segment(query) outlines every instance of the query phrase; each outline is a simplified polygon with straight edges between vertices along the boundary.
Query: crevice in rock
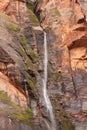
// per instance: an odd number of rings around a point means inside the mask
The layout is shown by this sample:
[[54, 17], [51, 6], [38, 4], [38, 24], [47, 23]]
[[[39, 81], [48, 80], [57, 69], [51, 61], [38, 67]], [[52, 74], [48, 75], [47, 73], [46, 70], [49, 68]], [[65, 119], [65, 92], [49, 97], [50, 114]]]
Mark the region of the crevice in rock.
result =
[[69, 60], [70, 72], [71, 76], [74, 89], [74, 93], [76, 98], [78, 98], [78, 95], [75, 82], [73, 75], [72, 67], [71, 62], [71, 57], [69, 48], [68, 47], [69, 56]]
[[80, 6], [82, 13], [83, 11], [84, 18], [83, 19], [79, 19], [81, 20], [77, 22], [79, 23], [80, 21], [80, 23], [84, 21], [86, 22], [86, 16], [81, 6], [80, 5], [80, 4], [79, 0], [76, 0], [76, 1], [79, 5]]
[[83, 19], [79, 19], [77, 23], [79, 24], [84, 23], [86, 22], [85, 18], [81, 18]]
[[70, 50], [76, 48], [83, 47], [87, 47], [86, 40], [87, 42], [87, 36], [86, 35], [84, 36], [79, 39], [76, 39], [78, 40], [71, 42], [73, 43], [69, 45], [68, 48]]
[[32, 70], [28, 70], [28, 71], [32, 78], [34, 78], [36, 81], [36, 76], [34, 72]]
[[[70, 67], [72, 79], [73, 84], [76, 97], [80, 96], [84, 92], [86, 84], [85, 82], [86, 82], [84, 78], [84, 74], [86, 77], [85, 70], [86, 70], [85, 65], [86, 67], [87, 55], [87, 43], [86, 45], [87, 41], [87, 37], [86, 35], [84, 36], [79, 39], [75, 41], [68, 47], [69, 52], [69, 56], [70, 62], [69, 60], [70, 66]], [[83, 70], [84, 72], [82, 72], [82, 75], [80, 70]], [[73, 68], [73, 72], [72, 70]], [[82, 93], [81, 91], [82, 89]]]
[[10, 1], [7, 6], [5, 8], [4, 12], [6, 12], [10, 4]]
[[5, 52], [0, 46], [0, 53], [1, 57], [0, 58], [0, 62], [2, 62], [6, 64], [12, 63], [15, 64], [14, 60], [9, 56], [7, 52]]

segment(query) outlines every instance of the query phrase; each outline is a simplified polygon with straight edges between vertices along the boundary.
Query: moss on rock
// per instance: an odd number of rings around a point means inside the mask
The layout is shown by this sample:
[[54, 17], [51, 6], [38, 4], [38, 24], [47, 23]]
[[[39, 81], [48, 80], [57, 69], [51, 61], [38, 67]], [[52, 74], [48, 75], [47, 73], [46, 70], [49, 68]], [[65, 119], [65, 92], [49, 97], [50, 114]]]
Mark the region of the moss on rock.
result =
[[26, 54], [24, 50], [21, 45], [20, 45], [18, 49], [19, 54], [21, 55], [24, 60], [26, 58]]
[[0, 99], [1, 101], [5, 101], [7, 104], [11, 105], [11, 103], [10, 96], [9, 98], [5, 92], [0, 90]]
[[34, 7], [34, 3], [32, 1], [28, 0], [27, 1], [27, 7], [31, 10], [33, 11]]
[[[20, 43], [21, 41], [22, 47], [26, 50], [26, 54], [30, 57], [32, 61], [36, 61], [37, 57], [34, 51], [30, 46], [27, 39], [23, 36], [20, 36], [19, 41]], [[21, 47], [20, 53], [22, 51], [23, 54], [23, 49]]]
[[52, 81], [57, 81], [59, 79], [57, 78], [62, 78], [62, 74], [60, 72], [56, 72], [55, 74], [54, 72], [52, 79], [54, 80]]
[[27, 39], [23, 36], [20, 36], [19, 39], [19, 41], [23, 43], [24, 45], [28, 44], [28, 43]]
[[18, 113], [13, 113], [12, 111], [11, 116], [12, 116], [19, 121], [21, 121], [25, 123], [26, 124], [31, 126], [33, 122], [33, 113], [31, 109], [30, 108], [26, 108], [26, 111], [25, 112], [21, 111], [16, 112]]
[[14, 22], [11, 17], [7, 15], [4, 13], [0, 13], [0, 18], [4, 20], [5, 23], [6, 21], [14, 23]]
[[28, 9], [28, 13], [29, 17], [30, 20], [32, 25], [36, 26], [40, 26], [40, 25], [39, 21], [35, 15], [32, 10]]
[[19, 47], [18, 51], [21, 56], [22, 56], [23, 62], [24, 64], [23, 65], [24, 69], [23, 67], [25, 77], [29, 86], [31, 89], [32, 90], [34, 91], [35, 89], [35, 79], [33, 79], [33, 77], [29, 74], [29, 70], [33, 71], [34, 74], [38, 73], [37, 72], [35, 65], [32, 63], [32, 60], [36, 59], [36, 56], [34, 52], [29, 45], [26, 38], [23, 36], [21, 36], [19, 40], [19, 42], [21, 42], [21, 45], [20, 43]]
[[31, 49], [30, 52], [30, 56], [33, 61], [36, 61], [37, 59], [37, 57], [34, 51]]
[[18, 25], [8, 22], [6, 22], [6, 26], [9, 30], [17, 32], [20, 31], [20, 27], [19, 29]]
[[36, 0], [35, 2], [29, 1], [31, 0], [26, 0], [27, 4], [27, 7], [33, 11], [35, 6], [35, 4], [39, 4], [42, 0]]
[[[35, 89], [35, 79], [33, 79], [33, 78], [29, 73], [29, 71], [32, 71], [36, 76], [37, 71], [35, 66], [32, 62], [32, 61], [28, 55], [27, 55], [26, 51], [21, 44], [20, 46], [19, 44], [19, 47], [17, 51], [18, 51], [22, 58], [23, 62], [22, 64], [23, 68], [22, 67], [24, 77], [26, 78], [28, 84], [32, 91], [33, 90]], [[24, 41], [25, 41], [25, 40], [24, 39]], [[29, 53], [30, 53], [30, 52], [29, 51]]]
[[27, 71], [26, 73], [25, 71], [25, 76], [29, 85], [29, 86], [31, 89], [32, 90], [36, 89], [35, 88], [35, 83], [32, 78]]
[[29, 108], [25, 108], [25, 112], [22, 107], [17, 105], [13, 102], [12, 102], [10, 98], [7, 94], [8, 93], [3, 92], [5, 91], [0, 91], [0, 102], [4, 102], [2, 103], [7, 104], [10, 106], [11, 106], [11, 110], [5, 109], [7, 110], [0, 110], [0, 113], [4, 112], [2, 113], [7, 113], [14, 118], [19, 121], [21, 121], [27, 124], [27, 125], [31, 125], [33, 120], [33, 114], [31, 109]]

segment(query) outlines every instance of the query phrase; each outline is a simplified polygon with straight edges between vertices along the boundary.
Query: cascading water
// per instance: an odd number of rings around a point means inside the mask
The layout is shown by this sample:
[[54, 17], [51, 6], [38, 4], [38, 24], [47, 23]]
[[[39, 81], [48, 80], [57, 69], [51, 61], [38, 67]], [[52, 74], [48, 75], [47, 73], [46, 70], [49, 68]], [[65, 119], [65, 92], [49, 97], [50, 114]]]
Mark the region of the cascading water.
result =
[[51, 102], [48, 96], [47, 91], [47, 70], [48, 60], [47, 47], [47, 41], [46, 32], [44, 32], [44, 73], [43, 86], [43, 94], [46, 110], [47, 108], [47, 113], [49, 114], [50, 118], [51, 124], [46, 123], [48, 124], [47, 125], [49, 130], [56, 130], [56, 124], [54, 118], [52, 107]]

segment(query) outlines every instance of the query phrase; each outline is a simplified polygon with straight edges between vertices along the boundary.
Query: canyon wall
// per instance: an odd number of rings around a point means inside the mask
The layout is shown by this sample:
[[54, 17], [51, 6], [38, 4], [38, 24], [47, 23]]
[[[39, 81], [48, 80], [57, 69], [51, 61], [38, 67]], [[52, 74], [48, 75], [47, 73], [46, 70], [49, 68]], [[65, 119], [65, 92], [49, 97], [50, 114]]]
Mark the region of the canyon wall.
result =
[[[61, 109], [60, 111], [59, 103], [59, 101], [61, 105], [65, 110], [74, 127], [75, 130], [80, 130], [87, 129], [87, 120], [86, 116], [87, 108], [87, 78], [86, 65], [87, 65], [86, 61], [87, 53], [86, 53], [87, 48], [86, 43], [87, 45], [87, 29], [86, 31], [87, 25], [87, 13], [86, 9], [87, 7], [87, 3], [86, 1], [76, 0], [78, 1], [72, 0], [73, 1], [67, 0], [53, 0], [49, 1], [44, 1], [42, 2], [42, 6], [38, 8], [37, 15], [39, 15], [39, 11], [41, 12], [39, 17], [40, 17], [41, 24], [46, 30], [48, 34], [48, 42], [49, 50], [48, 48], [49, 53], [48, 80], [48, 89], [53, 103], [55, 115], [57, 120], [59, 120], [59, 124], [61, 124], [61, 129], [65, 130], [68, 129], [73, 129], [68, 127], [71, 126], [67, 123], [62, 123], [62, 121], [67, 120], [64, 114]], [[69, 121], [64, 121], [67, 122]]]
[[44, 54], [43, 50], [44, 36], [44, 30], [47, 34], [48, 52], [48, 78], [47, 87], [49, 96], [51, 100], [55, 117], [57, 130], [87, 130], [87, 90], [86, 86], [87, 80], [87, 62], [86, 64], [87, 56], [87, 23], [87, 4], [86, 0], [41, 0], [43, 1], [37, 0], [5, 0], [0, 2], [0, 123], [0, 130], [48, 130], [46, 122], [50, 122], [49, 115], [47, 115], [46, 108], [44, 104], [42, 93], [43, 83], [42, 81], [43, 77], [43, 58]]

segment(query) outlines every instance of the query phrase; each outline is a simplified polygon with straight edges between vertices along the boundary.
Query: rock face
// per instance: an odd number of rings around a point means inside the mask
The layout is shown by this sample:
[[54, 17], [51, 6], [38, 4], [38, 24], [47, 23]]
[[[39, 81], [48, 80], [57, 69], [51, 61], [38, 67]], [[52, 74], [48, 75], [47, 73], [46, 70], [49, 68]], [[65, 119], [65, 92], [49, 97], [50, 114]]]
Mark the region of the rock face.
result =
[[[76, 0], [78, 1], [62, 0], [57, 1], [55, 0], [54, 1], [50, 1], [48, 2], [44, 1], [43, 0], [42, 5], [37, 12], [38, 15], [39, 10], [41, 11], [40, 16], [41, 25], [45, 28], [48, 34], [49, 59], [48, 80], [48, 91], [53, 103], [55, 115], [57, 120], [59, 120], [60, 126], [62, 130], [68, 129], [68, 130], [72, 129], [79, 130], [77, 129], [82, 130], [87, 128], [86, 123], [87, 125], [87, 119], [85, 115], [87, 111], [86, 107], [87, 99], [87, 90], [86, 86], [87, 78], [86, 80], [87, 75], [86, 70], [86, 59], [87, 55], [86, 52], [87, 48], [86, 44], [87, 40], [87, 30], [86, 32], [87, 24], [86, 25], [87, 10], [86, 12], [87, 3], [86, 1]], [[75, 128], [71, 128], [69, 124], [66, 123], [69, 121], [65, 121], [65, 123], [62, 123], [62, 121], [66, 120], [62, 111], [58, 102], [60, 102], [61, 105], [62, 103], [62, 107], [65, 108], [67, 115], [71, 121], [74, 127]], [[57, 97], [54, 96], [56, 95]], [[65, 125], [66, 124], [67, 128]]]
[[10, 0], [1, 1], [1, 0], [0, 1], [0, 12], [4, 12], [10, 1]]
[[37, 40], [36, 39], [36, 32], [37, 34], [37, 38], [40, 37], [38, 33], [39, 32], [43, 34], [42, 30], [38, 31], [40, 29], [35, 29], [35, 26], [39, 26], [39, 22], [33, 12], [29, 9], [27, 9], [25, 1], [17, 1], [11, 0], [13, 1], [1, 1], [0, 4], [1, 5], [0, 12], [0, 123], [0, 130], [7, 130], [5, 129], [14, 130], [14, 129], [21, 130], [29, 130], [33, 129], [31, 128], [33, 121], [33, 113], [31, 109], [30, 110], [31, 104], [31, 102], [35, 101], [36, 105], [38, 101], [38, 94], [36, 86], [37, 78], [38, 77], [40, 77], [38, 71], [38, 67], [37, 65], [39, 61], [38, 60], [36, 45]]
[[87, 22], [87, 4], [86, 0], [71, 0], [41, 0], [43, 1], [37, 0], [15, 0], [5, 0], [0, 2], [0, 130], [48, 130], [46, 123], [50, 122], [49, 115], [47, 115], [46, 107], [45, 107], [42, 94], [43, 82], [42, 83], [43, 73], [43, 48], [44, 36], [43, 30], [47, 32], [48, 54], [48, 78], [47, 87], [49, 96], [51, 100], [55, 117], [56, 123], [56, 130], [86, 130], [87, 128], [87, 80], [87, 72], [86, 74], [87, 64], [86, 62], [87, 58]]

